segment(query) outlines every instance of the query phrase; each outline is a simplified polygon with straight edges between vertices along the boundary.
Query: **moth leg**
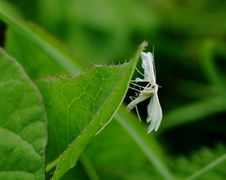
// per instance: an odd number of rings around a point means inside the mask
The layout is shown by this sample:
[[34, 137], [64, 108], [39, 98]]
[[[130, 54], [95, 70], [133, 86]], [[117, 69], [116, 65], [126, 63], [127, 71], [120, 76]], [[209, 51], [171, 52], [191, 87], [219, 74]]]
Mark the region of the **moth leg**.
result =
[[136, 97], [139, 97], [139, 95], [136, 91], [135, 93]]
[[[135, 67], [136, 71], [144, 77], [147, 78], [149, 78], [143, 74], [137, 67]], [[134, 81], [136, 81], [135, 79]]]
[[142, 90], [134, 88], [132, 88], [134, 87], [129, 87], [129, 88], [139, 92]]
[[135, 83], [131, 82], [129, 83], [131, 84], [138, 87], [143, 89], [144, 87]]
[[140, 71], [139, 70], [137, 67], [135, 67], [136, 71], [142, 75], [144, 77], [146, 76]]
[[[137, 106], [135, 106], [135, 109], [139, 120], [141, 123], [141, 120], [139, 112]], [[136, 95], [137, 97], [129, 96], [129, 97], [132, 101], [136, 99], [139, 95], [138, 94], [137, 92]]]

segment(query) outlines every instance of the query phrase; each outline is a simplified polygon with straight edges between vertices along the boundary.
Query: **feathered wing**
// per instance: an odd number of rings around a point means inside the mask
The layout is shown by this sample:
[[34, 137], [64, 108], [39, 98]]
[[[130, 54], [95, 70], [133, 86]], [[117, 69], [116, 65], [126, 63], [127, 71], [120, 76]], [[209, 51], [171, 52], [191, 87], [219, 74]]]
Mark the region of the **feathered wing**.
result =
[[[147, 97], [145, 98], [152, 96], [149, 94], [150, 95], [146, 95], [149, 93], [153, 94], [153, 95], [148, 106], [148, 117], [146, 121], [149, 123], [150, 121], [150, 124], [148, 128], [148, 133], [149, 133], [154, 130], [157, 131], [158, 127], [159, 128], [162, 118], [162, 111], [158, 97], [157, 93], [158, 89], [158, 85], [156, 83], [156, 79], [154, 63], [154, 59], [152, 53], [149, 52], [147, 53], [142, 52], [141, 55], [142, 63], [142, 67], [144, 70], [144, 78], [142, 79], [140, 78], [136, 78], [133, 82], [148, 82], [148, 87], [144, 88], [144, 89], [142, 92], [144, 93], [142, 97], [141, 94], [138, 98], [132, 101], [127, 107], [127, 112], [128, 112], [134, 108], [141, 100], [140, 98]], [[142, 74], [142, 73], [138, 70], [139, 73]], [[154, 89], [154, 94], [153, 92]]]
[[144, 79], [138, 78], [136, 78], [136, 81], [139, 82], [148, 82], [152, 84], [153, 84], [157, 83], [154, 81], [156, 81], [154, 69], [154, 61], [152, 53], [149, 52], [147, 53], [142, 52], [141, 55], [142, 63], [142, 67], [144, 70]]
[[148, 133], [149, 133], [153, 130], [157, 131], [157, 129], [158, 129], [162, 119], [162, 111], [160, 103], [158, 97], [157, 92], [156, 92], [151, 99], [149, 104], [148, 107], [148, 115], [147, 122], [150, 122], [150, 124], [148, 128]]

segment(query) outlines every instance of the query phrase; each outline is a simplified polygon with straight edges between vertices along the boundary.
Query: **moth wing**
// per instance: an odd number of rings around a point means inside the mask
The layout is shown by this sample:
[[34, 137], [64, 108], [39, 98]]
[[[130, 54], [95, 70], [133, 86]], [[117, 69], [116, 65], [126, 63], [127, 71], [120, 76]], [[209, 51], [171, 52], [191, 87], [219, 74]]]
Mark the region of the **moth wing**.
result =
[[148, 128], [148, 133], [149, 133], [153, 130], [157, 131], [157, 129], [158, 129], [162, 119], [162, 111], [160, 103], [158, 97], [157, 92], [156, 92], [151, 99], [149, 104], [148, 107], [148, 115], [147, 122], [150, 122], [150, 124]]
[[142, 52], [141, 55], [142, 63], [142, 67], [144, 70], [144, 80], [148, 80], [148, 81], [152, 83], [150, 84], [154, 84], [156, 83], [156, 79], [154, 67], [154, 59], [152, 53], [148, 52], [146, 53]]

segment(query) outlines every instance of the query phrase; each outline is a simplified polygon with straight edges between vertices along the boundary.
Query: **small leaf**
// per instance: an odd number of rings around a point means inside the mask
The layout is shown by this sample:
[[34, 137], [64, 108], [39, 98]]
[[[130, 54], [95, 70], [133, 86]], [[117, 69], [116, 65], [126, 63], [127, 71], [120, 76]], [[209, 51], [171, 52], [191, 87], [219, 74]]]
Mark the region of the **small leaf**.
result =
[[[49, 142], [47, 150], [47, 154], [51, 159], [56, 158], [56, 154], [51, 154], [54, 152], [59, 154], [63, 152], [66, 147], [67, 149], [62, 155], [54, 173], [53, 179], [58, 179], [66, 172], [75, 165], [79, 156], [91, 139], [97, 134], [109, 123], [121, 104], [128, 88], [129, 82], [136, 64], [138, 60], [140, 52], [143, 50], [146, 44], [143, 44], [136, 54], [132, 62], [117, 66], [96, 66], [89, 72], [83, 75], [81, 75], [75, 78], [60, 78], [42, 81], [38, 82], [38, 85], [44, 98], [49, 118]], [[72, 144], [67, 148], [68, 143]]]
[[46, 120], [45, 111], [42, 103], [42, 99], [37, 89], [30, 80], [17, 62], [6, 54], [1, 48], [0, 50], [0, 142], [1, 146], [0, 151], [0, 155], [1, 159], [0, 164], [0, 179], [8, 180], [18, 179], [41, 180], [45, 178], [44, 168], [45, 166], [45, 157], [44, 153], [47, 140]]

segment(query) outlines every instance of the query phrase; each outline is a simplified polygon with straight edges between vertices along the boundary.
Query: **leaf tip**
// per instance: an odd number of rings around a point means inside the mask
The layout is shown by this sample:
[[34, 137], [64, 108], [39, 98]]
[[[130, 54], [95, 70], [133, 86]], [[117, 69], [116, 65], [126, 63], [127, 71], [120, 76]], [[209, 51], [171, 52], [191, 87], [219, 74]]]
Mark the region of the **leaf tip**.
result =
[[139, 47], [142, 48], [148, 46], [148, 43], [145, 39]]

